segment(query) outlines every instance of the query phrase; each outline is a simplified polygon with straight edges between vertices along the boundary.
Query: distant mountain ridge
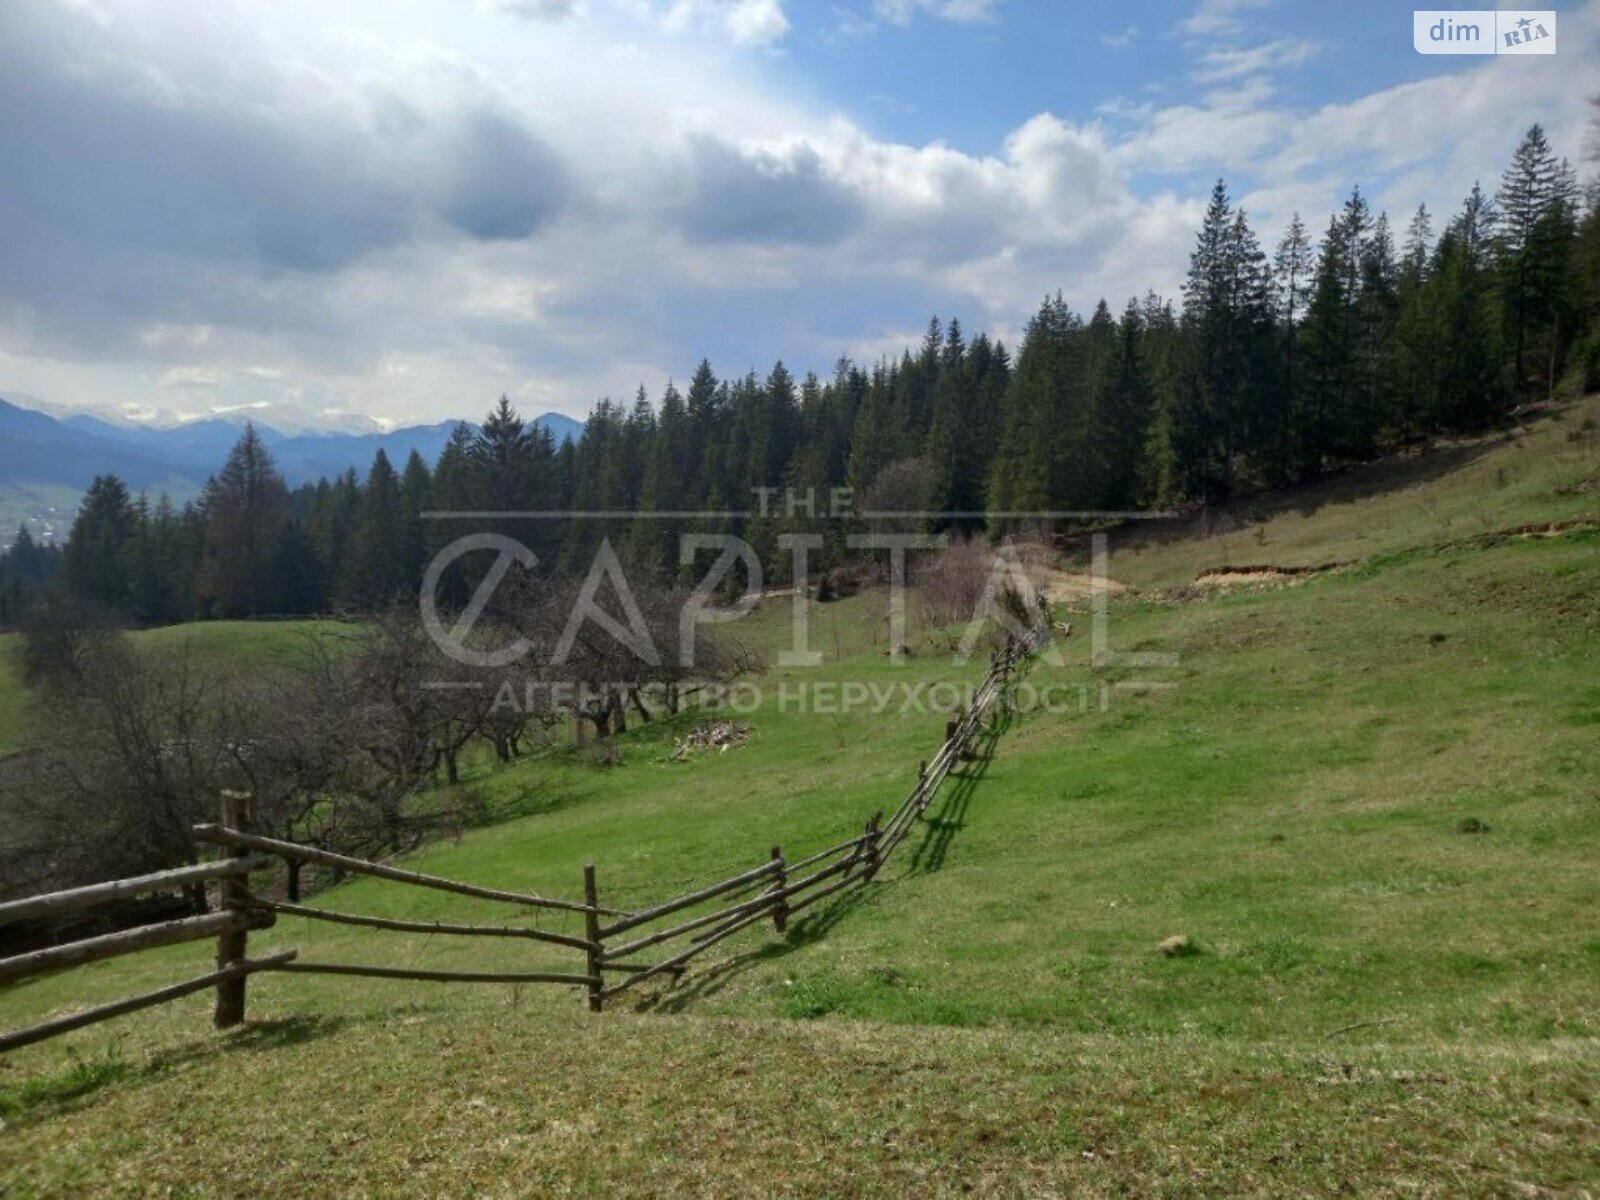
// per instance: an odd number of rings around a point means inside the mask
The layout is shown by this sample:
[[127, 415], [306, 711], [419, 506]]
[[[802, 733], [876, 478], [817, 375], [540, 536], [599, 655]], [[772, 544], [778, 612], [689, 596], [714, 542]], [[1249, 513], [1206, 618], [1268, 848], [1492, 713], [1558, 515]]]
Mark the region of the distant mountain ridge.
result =
[[[247, 420], [256, 425], [291, 487], [354, 469], [364, 475], [379, 448], [399, 467], [414, 449], [433, 465], [458, 421], [381, 430], [374, 425], [370, 431], [312, 430], [292, 421], [287, 431], [272, 423], [292, 415], [289, 410], [241, 410], [173, 425], [152, 425], [52, 407], [59, 416], [40, 410], [32, 397], [17, 397], [21, 404], [0, 397], [0, 486], [15, 484], [59, 485], [84, 490], [97, 474], [115, 473], [134, 490], [183, 492], [197, 489], [221, 466]], [[581, 436], [582, 422], [550, 412], [532, 422], [551, 431], [558, 443]]]
[[225, 407], [214, 407], [198, 414], [176, 410], [102, 403], [77, 406], [59, 404], [33, 396], [13, 393], [6, 396], [12, 403], [44, 413], [66, 423], [82, 423], [86, 421], [118, 428], [169, 429], [209, 420], [220, 420], [242, 426], [247, 421], [287, 436], [321, 433], [363, 434], [383, 432], [394, 425], [364, 415], [330, 410], [315, 412], [291, 404], [255, 403]]

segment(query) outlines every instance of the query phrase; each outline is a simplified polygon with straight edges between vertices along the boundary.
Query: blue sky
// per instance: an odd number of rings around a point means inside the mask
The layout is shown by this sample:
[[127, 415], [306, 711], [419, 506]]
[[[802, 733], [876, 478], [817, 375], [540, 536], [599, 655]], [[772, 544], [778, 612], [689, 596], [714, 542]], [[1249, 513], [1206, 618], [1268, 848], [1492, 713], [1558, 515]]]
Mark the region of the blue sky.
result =
[[[1238, 12], [1239, 32], [1189, 33], [1196, 6], [1190, 3], [1130, 4], [1115, 6], [1038, 3], [994, 6], [991, 21], [916, 20], [901, 26], [862, 19], [857, 26], [839, 18], [796, 29], [785, 41], [796, 79], [816, 81], [820, 96], [861, 113], [874, 134], [911, 143], [940, 139], [971, 153], [986, 152], [1038, 111], [1089, 114], [1115, 96], [1136, 102], [1195, 93], [1187, 75], [1195, 60], [1195, 44], [1214, 39], [1219, 47], [1287, 39], [1316, 47], [1310, 58], [1280, 80], [1284, 100], [1297, 104], [1347, 99], [1451, 65], [1415, 54], [1410, 45], [1410, 10], [1387, 4], [1296, 4]], [[795, 12], [839, 11], [830, 3], [796, 8]], [[871, 14], [871, 4], [857, 4], [856, 12]]]
[[1295, 209], [1317, 230], [1354, 183], [1402, 224], [1419, 201], [1447, 213], [1477, 178], [1492, 187], [1523, 129], [1543, 121], [1560, 151], [1578, 159], [1600, 59], [1600, 1], [1560, 7], [1557, 55], [1525, 58], [1423, 57], [1411, 48], [1411, 10], [1387, 4], [1206, 0], [1102, 6], [1042, 0], [287, 0], [269, 5], [169, 0], [5, 0], [0, 52], [0, 392], [142, 417], [185, 415], [269, 403], [407, 422], [479, 415], [502, 391], [530, 410], [582, 414], [598, 398], [685, 378], [703, 354], [724, 374], [766, 369], [779, 356], [800, 371], [897, 352], [935, 312], [1014, 341], [1043, 294], [1060, 289], [1076, 307], [1177, 287], [1210, 182], [1223, 174], [1270, 244]]

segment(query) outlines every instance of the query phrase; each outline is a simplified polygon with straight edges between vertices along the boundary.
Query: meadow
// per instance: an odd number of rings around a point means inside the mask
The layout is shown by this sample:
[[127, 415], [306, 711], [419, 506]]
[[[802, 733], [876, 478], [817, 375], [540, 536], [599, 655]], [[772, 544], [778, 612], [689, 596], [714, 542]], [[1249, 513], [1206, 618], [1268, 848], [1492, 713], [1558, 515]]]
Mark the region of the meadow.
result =
[[[1600, 590], [1600, 401], [1592, 398], [1521, 430], [1116, 537], [1109, 571], [1131, 587], [1109, 602], [1112, 650], [1170, 656], [1159, 666], [1090, 663], [1086, 601], [1062, 607], [1074, 631], [1029, 680], [1075, 702], [1008, 718], [985, 757], [953, 777], [889, 870], [778, 935], [762, 925], [729, 942], [726, 957], [594, 1017], [573, 990], [258, 976], [246, 1028], [215, 1035], [202, 996], [0, 1059], [0, 1195], [495, 1195], [1583, 1194], [1600, 1180]], [[746, 745], [672, 762], [673, 739], [703, 715], [692, 711], [630, 730], [612, 754], [554, 743], [508, 767], [475, 759], [459, 785], [497, 819], [408, 857], [408, 866], [481, 884], [577, 896], [584, 861], [596, 862], [603, 902], [632, 907], [760, 863], [775, 842], [797, 855], [852, 835], [873, 809], [894, 807], [943, 733], [940, 715], [921, 710], [814, 714], [779, 705], [776, 684], [972, 682], [984, 663], [954, 664], [935, 634], [918, 635], [907, 665], [887, 661], [880, 592], [812, 609], [822, 667], [773, 670]], [[250, 940], [253, 955], [295, 945], [303, 958], [505, 970], [567, 961], [540, 948], [310, 925], [287, 918]], [[4, 1028], [202, 971], [204, 943], [100, 965], [0, 990]], [[317, 904], [379, 915], [466, 921], [499, 919], [487, 904], [365, 880], [321, 892]], [[150, 632], [252, 664], [286, 652], [293, 628], [221, 624]], [[1210, 567], [1341, 563], [1287, 585], [1195, 586]], [[773, 598], [746, 628], [771, 643], [788, 623], [788, 598]], [[27, 711], [10, 680], [0, 696], [8, 733]], [[1495, 536], [1538, 521], [1562, 528]]]

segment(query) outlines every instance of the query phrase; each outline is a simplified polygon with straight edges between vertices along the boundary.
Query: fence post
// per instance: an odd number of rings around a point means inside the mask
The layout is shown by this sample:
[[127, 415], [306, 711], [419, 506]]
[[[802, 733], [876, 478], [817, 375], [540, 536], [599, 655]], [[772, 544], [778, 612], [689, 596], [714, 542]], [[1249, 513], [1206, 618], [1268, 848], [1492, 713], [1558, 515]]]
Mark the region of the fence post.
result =
[[601, 965], [602, 947], [601, 943], [595, 865], [589, 861], [584, 868], [584, 887], [586, 939], [589, 944], [586, 953], [588, 984], [588, 1004], [590, 1011], [598, 1013], [603, 1010], [603, 983]]
[[866, 863], [863, 879], [870, 881], [875, 875], [881, 864], [879, 852], [879, 837], [882, 814], [879, 810], [867, 821], [864, 844]]
[[[242, 974], [218, 982], [214, 1010], [214, 1026], [220, 1030], [239, 1025], [245, 1018], [247, 977]], [[225, 790], [221, 795], [221, 819], [224, 826], [246, 832], [253, 823], [253, 795]], [[219, 970], [236, 965], [246, 959], [248, 932], [242, 923], [238, 928], [225, 931], [218, 936], [216, 963]], [[222, 880], [219, 885], [221, 909], [243, 916], [247, 914], [248, 885], [246, 879], [235, 877]], [[248, 857], [249, 850], [233, 849], [231, 857]]]
[[787, 899], [781, 893], [786, 886], [787, 878], [785, 865], [780, 846], [774, 845], [771, 851], [771, 858], [776, 864], [774, 875], [774, 888], [781, 894], [774, 906], [772, 915], [776, 932], [785, 933], [788, 911]]

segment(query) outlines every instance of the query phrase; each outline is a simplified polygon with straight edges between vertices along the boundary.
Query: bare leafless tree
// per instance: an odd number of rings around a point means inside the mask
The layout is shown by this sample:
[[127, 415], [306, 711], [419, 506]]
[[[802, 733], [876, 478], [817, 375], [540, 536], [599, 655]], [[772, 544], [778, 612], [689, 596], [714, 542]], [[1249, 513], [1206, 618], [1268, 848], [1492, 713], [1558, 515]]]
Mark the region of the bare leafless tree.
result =
[[936, 629], [970, 621], [977, 609], [993, 570], [995, 556], [992, 546], [981, 537], [952, 537], [942, 549], [919, 560], [913, 578], [916, 590], [917, 611], [924, 629]]
[[56, 884], [80, 882], [195, 860], [194, 823], [215, 818], [221, 791], [243, 784], [236, 751], [243, 732], [236, 722], [240, 709], [225, 699], [226, 677], [202, 664], [184, 646], [134, 647], [125, 638], [101, 638], [77, 658], [70, 687], [63, 681], [40, 693], [41, 710], [24, 755], [26, 780], [13, 779], [0, 798], [4, 820], [28, 831], [41, 870]]

